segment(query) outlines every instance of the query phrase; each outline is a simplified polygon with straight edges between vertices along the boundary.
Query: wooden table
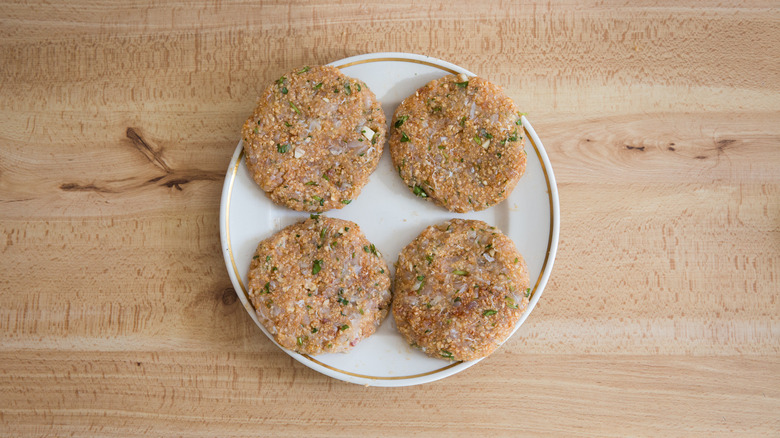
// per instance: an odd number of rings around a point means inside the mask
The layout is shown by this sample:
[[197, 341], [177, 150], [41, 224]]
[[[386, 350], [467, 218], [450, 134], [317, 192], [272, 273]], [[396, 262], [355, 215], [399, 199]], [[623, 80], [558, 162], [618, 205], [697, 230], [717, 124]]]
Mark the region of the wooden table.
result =
[[[605, 436], [778, 435], [780, 431], [780, 9], [776, 1], [723, 2], [548, 2], [518, 6], [508, 2], [351, 2], [215, 2], [109, 3], [80, 0], [53, 3], [21, 0], [0, 6], [0, 435], [302, 436], [519, 435]], [[218, 212], [223, 179], [242, 124], [264, 85], [289, 69], [382, 50], [425, 54], [459, 64], [503, 86], [528, 115], [544, 142], [557, 177], [562, 214], [560, 246], [552, 277], [537, 308], [513, 338], [491, 357], [458, 375], [420, 386], [401, 388], [361, 387], [325, 377], [294, 361], [263, 336], [238, 301], [227, 275], [219, 243]]]

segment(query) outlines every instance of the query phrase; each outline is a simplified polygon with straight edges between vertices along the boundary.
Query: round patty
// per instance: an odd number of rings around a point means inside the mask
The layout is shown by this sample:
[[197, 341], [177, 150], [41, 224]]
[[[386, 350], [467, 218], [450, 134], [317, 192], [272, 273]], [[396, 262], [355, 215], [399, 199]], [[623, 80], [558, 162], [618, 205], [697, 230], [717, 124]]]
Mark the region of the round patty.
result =
[[386, 133], [386, 121], [385, 116], [375, 96], [362, 81], [345, 76], [337, 68], [330, 66], [302, 67], [285, 75], [264, 90], [253, 113], [242, 127], [247, 166], [255, 181], [275, 203], [300, 211], [320, 212], [343, 207], [357, 197], [379, 162]]
[[498, 230], [481, 221], [453, 219], [438, 225], [430, 226], [401, 251], [397, 263], [393, 291], [393, 313], [398, 329], [408, 342], [432, 357], [467, 361], [487, 356], [509, 337], [527, 306], [530, 294], [528, 273], [524, 259], [517, 251], [513, 242]]
[[430, 82], [405, 99], [395, 111], [389, 141], [392, 160], [400, 176], [415, 195], [431, 200], [450, 211], [461, 212], [482, 210], [505, 200], [525, 171], [527, 157], [524, 150], [523, 130], [518, 109], [511, 99], [497, 86], [479, 77], [470, 77], [462, 74], [446, 76]]
[[315, 216], [304, 221], [287, 227], [259, 244], [250, 266], [248, 278], [248, 295], [262, 324], [282, 346], [300, 353], [313, 355], [325, 352], [345, 352], [375, 332], [387, 314], [391, 299], [389, 270], [381, 255], [367, 239], [355, 223], [338, 219]]

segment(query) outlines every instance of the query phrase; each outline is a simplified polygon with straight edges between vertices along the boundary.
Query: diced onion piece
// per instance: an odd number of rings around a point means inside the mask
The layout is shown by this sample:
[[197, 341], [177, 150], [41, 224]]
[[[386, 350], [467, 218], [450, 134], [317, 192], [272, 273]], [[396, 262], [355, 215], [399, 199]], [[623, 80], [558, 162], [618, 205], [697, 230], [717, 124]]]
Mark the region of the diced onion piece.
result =
[[491, 141], [489, 138], [482, 143], [482, 147], [485, 149], [488, 149], [489, 146]]
[[375, 134], [375, 131], [368, 127], [363, 127], [361, 133], [362, 131], [363, 136], [370, 141], [372, 140]]
[[305, 155], [305, 150], [299, 147], [300, 148], [296, 148], [294, 152], [294, 158], [299, 158]]

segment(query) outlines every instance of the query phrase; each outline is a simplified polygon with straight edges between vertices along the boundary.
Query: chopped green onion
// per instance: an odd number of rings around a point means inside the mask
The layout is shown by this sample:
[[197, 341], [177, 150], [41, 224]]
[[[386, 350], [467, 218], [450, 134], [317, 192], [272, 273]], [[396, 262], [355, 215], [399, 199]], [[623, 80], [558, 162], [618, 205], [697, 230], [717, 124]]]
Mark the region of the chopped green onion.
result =
[[295, 73], [300, 74], [301, 74], [306, 72], [310, 70], [310, 68], [309, 66], [305, 66], [299, 71]]
[[283, 86], [281, 89], [282, 94], [288, 94], [288, 90], [287, 88]]
[[394, 125], [396, 128], [400, 128], [409, 117], [408, 115], [405, 115], [398, 118]]
[[401, 137], [400, 142], [409, 142], [410, 140], [409, 136], [404, 132], [403, 131]]
[[453, 274], [461, 276], [468, 276], [469, 274], [469, 272], [464, 270], [453, 270]]
[[264, 293], [266, 294], [270, 294], [270, 282], [267, 282], [264, 286]]
[[350, 204], [353, 201], [349, 199], [343, 199], [345, 200], [341, 200], [341, 204], [342, 203], [346, 205]]
[[455, 83], [458, 87], [465, 88], [467, 87], [469, 82], [467, 81], [463, 81], [465, 82], [457, 82]]
[[376, 256], [378, 256], [375, 245], [373, 244], [369, 244], [371, 245], [364, 245], [364, 247], [363, 248], [366, 253], [370, 253]]
[[340, 325], [339, 330], [344, 331], [348, 329], [349, 329], [349, 325], [345, 324], [341, 326]]
[[317, 90], [321, 88], [323, 84], [324, 83], [320, 82], [316, 84], [313, 88], [313, 89]]
[[304, 184], [304, 185], [309, 186], [317, 186], [319, 185], [315, 182], [313, 181], [309, 181]]
[[428, 196], [428, 194], [423, 190], [421, 186], [417, 185], [416, 184], [413, 188], [413, 193], [417, 196], [423, 198], [427, 198]]
[[289, 145], [287, 144], [279, 144], [281, 145], [277, 145], [277, 151], [280, 153], [286, 153], [289, 149]]
[[280, 77], [277, 81], [276, 79], [276, 84], [281, 84], [287, 79], [285, 78], [287, 77], [284, 76]]
[[425, 256], [426, 260], [427, 260], [429, 265], [431, 264], [433, 260], [433, 255], [431, 254], [429, 254]]
[[350, 302], [342, 297], [340, 297], [336, 300], [342, 305], [348, 305], [349, 303]]
[[317, 327], [312, 327], [311, 329], [311, 333], [317, 333], [319, 331]]
[[259, 255], [255, 255], [253, 258], [253, 260], [255, 260], [259, 259]]
[[453, 359], [453, 354], [450, 352], [446, 350], [442, 349], [441, 352], [441, 356], [448, 359]]
[[527, 288], [524, 294], [526, 298], [527, 297], [530, 297], [531, 293], [531, 289], [529, 288]]
[[455, 297], [454, 302], [461, 302], [461, 298], [459, 297]]
[[298, 346], [302, 346], [303, 344], [303, 338], [301, 337], [297, 337], [296, 341]]
[[321, 268], [322, 260], [315, 259], [313, 263], [312, 272], [313, 276], [314, 275], [318, 274], [321, 270]]
[[289, 101], [290, 108], [291, 107], [294, 111], [294, 112], [300, 115], [301, 113], [297, 106], [291, 101]]
[[488, 309], [483, 312], [483, 316], [491, 316], [496, 314], [497, 312], [497, 311], [492, 309]]

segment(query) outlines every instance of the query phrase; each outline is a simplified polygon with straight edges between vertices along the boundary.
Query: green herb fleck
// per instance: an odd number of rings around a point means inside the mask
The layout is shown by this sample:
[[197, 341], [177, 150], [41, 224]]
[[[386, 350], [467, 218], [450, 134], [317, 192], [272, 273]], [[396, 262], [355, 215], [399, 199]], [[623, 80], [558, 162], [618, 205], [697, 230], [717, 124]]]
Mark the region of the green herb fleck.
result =
[[517, 130], [515, 128], [515, 131], [508, 137], [508, 141], [514, 142], [518, 140]]
[[344, 331], [348, 329], [349, 329], [349, 325], [345, 324], [341, 326], [340, 325], [339, 330]]
[[265, 259], [267, 261], [265, 262], [270, 262], [271, 258], [270, 254], [269, 256], [268, 254]]
[[347, 205], [351, 203], [353, 201], [349, 199], [345, 199], [340, 201], [342, 202], [340, 203]]
[[292, 127], [292, 123], [291, 125], [290, 123], [285, 121], [284, 123], [286, 127]]
[[461, 127], [464, 127], [465, 126], [466, 116], [464, 116], [460, 119], [459, 123]]
[[385, 272], [386, 271], [382, 268], [381, 270], [380, 268], [380, 274], [384, 274]]
[[286, 144], [281, 144], [277, 145], [277, 149], [278, 153], [286, 153], [289, 149], [289, 145], [285, 143]]
[[313, 199], [318, 202], [320, 206], [323, 206], [324, 204], [324, 199], [316, 195], [312, 195], [312, 199]]
[[410, 140], [409, 136], [404, 132], [403, 131], [401, 137], [400, 142], [409, 142]]
[[433, 260], [433, 255], [431, 254], [429, 254], [425, 256], [426, 260], [427, 260], [429, 265], [431, 264]]
[[492, 309], [488, 309], [483, 312], [483, 316], [491, 316], [496, 314], [497, 312], [497, 311]]
[[303, 338], [301, 337], [297, 337], [296, 342], [298, 346], [302, 346], [303, 344]]
[[267, 282], [264, 286], [264, 293], [266, 294], [270, 294], [270, 282]]
[[313, 263], [312, 271], [312, 275], [314, 275], [318, 274], [321, 270], [322, 260], [316, 259], [315, 259]]
[[321, 82], [317, 83], [313, 88], [313, 89], [317, 90], [321, 88], [323, 85], [323, 83]]
[[518, 264], [519, 258], [516, 257], [514, 260], [515, 265], [517, 262]]
[[418, 185], [415, 185], [413, 188], [413, 193], [417, 196], [423, 198], [427, 198], [428, 196], [428, 194], [424, 191], [422, 187]]
[[349, 301], [343, 298], [344, 297], [339, 297], [337, 300], [340, 304], [345, 306], [349, 304]]
[[351, 87], [349, 83], [344, 84], [345, 92], [347, 95], [351, 95], [352, 93]]
[[454, 300], [454, 302], [461, 302], [461, 298], [459, 297], [455, 297]]
[[291, 101], [289, 101], [290, 108], [291, 107], [294, 111], [294, 112], [300, 115], [301, 113], [297, 106]]
[[465, 88], [467, 87], [469, 82], [467, 81], [463, 81], [465, 82], [457, 82], [455, 83], [458, 87]]
[[311, 329], [311, 333], [317, 333], [319, 331], [317, 327], [312, 327]]
[[398, 118], [394, 125], [396, 128], [400, 128], [409, 117], [408, 115], [405, 115]]
[[329, 177], [325, 174], [323, 174], [322, 177], [324, 179], [327, 181], [330, 181]]
[[281, 84], [287, 79], [285, 78], [287, 77], [284, 76], [280, 77], [280, 78], [276, 80], [276, 84]]
[[253, 258], [253, 260], [255, 260], [259, 259], [259, 255], [255, 255]]
[[318, 220], [320, 218], [320, 214], [317, 214], [313, 213], [311, 214], [310, 215], [310, 219]]
[[530, 297], [531, 293], [531, 289], [529, 288], [527, 288], [524, 294], [525, 297]]
[[378, 256], [378, 254], [377, 252], [374, 244], [369, 244], [371, 245], [364, 245], [364, 247], [363, 248], [366, 253], [370, 253], [376, 256]]
[[288, 94], [288, 90], [287, 88], [283, 86], [281, 89], [282, 94]]

